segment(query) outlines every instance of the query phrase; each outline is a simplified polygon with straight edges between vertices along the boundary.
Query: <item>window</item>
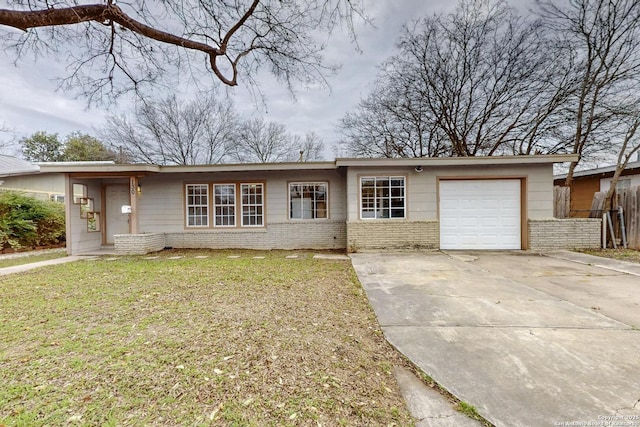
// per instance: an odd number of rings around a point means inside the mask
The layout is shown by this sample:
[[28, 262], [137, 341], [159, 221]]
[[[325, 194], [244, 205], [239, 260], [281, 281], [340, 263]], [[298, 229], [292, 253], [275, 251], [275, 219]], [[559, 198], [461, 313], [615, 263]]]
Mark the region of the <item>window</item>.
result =
[[263, 226], [263, 184], [241, 184], [241, 195], [242, 199], [241, 204], [242, 226]]
[[187, 227], [207, 227], [209, 224], [209, 214], [208, 210], [209, 196], [208, 197], [209, 188], [208, 184], [186, 184], [186, 199], [187, 221]]
[[630, 188], [631, 180], [632, 179], [619, 179], [617, 183], [616, 184], [616, 191], [618, 191], [625, 190]]
[[361, 204], [361, 219], [405, 218], [405, 177], [360, 177]]
[[73, 204], [81, 204], [81, 199], [86, 198], [87, 198], [87, 185], [83, 184], [74, 183], [72, 186], [73, 200]]
[[[240, 226], [245, 227], [264, 227], [264, 183], [216, 183], [210, 184], [202, 183], [200, 184], [185, 184], [185, 198], [186, 227], [196, 227], [207, 228], [211, 226], [219, 228], [231, 228]], [[213, 191], [212, 197], [209, 197], [209, 191]]]
[[214, 184], [214, 213], [215, 217], [214, 222], [214, 226], [225, 227], [231, 227], [236, 225], [235, 216], [236, 215], [235, 208], [236, 184]]
[[622, 198], [624, 193], [624, 191], [629, 189], [631, 185], [631, 179], [626, 178], [628, 179], [621, 179], [616, 183], [616, 187], [615, 191], [617, 206], [619, 206], [623, 204]]
[[327, 219], [327, 183], [289, 183], [290, 214], [289, 215], [290, 219]]

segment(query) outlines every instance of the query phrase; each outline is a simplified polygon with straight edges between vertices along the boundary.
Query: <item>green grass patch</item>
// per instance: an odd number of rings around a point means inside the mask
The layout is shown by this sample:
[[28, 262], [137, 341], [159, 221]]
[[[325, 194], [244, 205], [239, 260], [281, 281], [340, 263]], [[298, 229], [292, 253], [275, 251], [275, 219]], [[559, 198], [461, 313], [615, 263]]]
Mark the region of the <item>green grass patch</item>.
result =
[[[286, 252], [233, 251], [242, 258], [229, 260], [227, 251], [165, 251], [158, 259], [146, 260], [142, 257], [125, 257], [114, 260], [100, 259], [52, 266], [0, 278], [0, 425], [17, 426], [74, 425], [211, 425], [234, 426], [353, 425], [414, 425], [388, 366], [404, 362], [386, 342], [348, 261], [313, 260], [310, 253], [302, 253], [298, 259], [285, 259]], [[172, 255], [185, 255], [183, 259], [169, 260]], [[194, 255], [208, 255], [207, 259], [195, 259]]]
[[65, 257], [66, 255], [65, 251], [56, 251], [54, 252], [50, 252], [39, 254], [30, 255], [11, 258], [0, 259], [0, 268], [10, 267], [15, 266], [33, 263], [43, 261], [55, 259]]

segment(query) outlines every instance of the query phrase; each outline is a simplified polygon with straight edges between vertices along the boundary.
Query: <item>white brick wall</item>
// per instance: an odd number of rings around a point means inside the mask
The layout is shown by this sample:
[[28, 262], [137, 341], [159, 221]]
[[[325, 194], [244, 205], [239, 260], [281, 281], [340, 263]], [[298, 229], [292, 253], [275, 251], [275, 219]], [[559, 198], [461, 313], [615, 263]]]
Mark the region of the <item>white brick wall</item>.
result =
[[346, 229], [344, 221], [300, 221], [302, 222], [269, 223], [266, 228], [222, 230], [190, 231], [175, 233], [166, 233], [166, 245], [176, 248], [207, 248], [218, 249], [235, 248], [258, 249], [266, 250], [271, 249], [346, 249]]
[[381, 249], [385, 248], [394, 249], [437, 249], [439, 246], [439, 221], [413, 221], [373, 220], [371, 221], [347, 222], [347, 247], [350, 252], [355, 252], [365, 249]]
[[[236, 248], [259, 249], [347, 249], [352, 252], [369, 249], [439, 249], [439, 221], [406, 221], [379, 220], [375, 221], [358, 221], [345, 223], [341, 221], [319, 221], [276, 223], [269, 224], [266, 228], [222, 230], [190, 231], [166, 233], [124, 234], [115, 236], [115, 250], [117, 254], [143, 254], [160, 250], [167, 246], [178, 248], [208, 248], [217, 249]], [[534, 250], [569, 249], [578, 248], [595, 248], [600, 247], [601, 219], [561, 219], [530, 220], [528, 229], [529, 249]]]
[[114, 235], [114, 243], [115, 253], [119, 255], [139, 255], [162, 250], [165, 246], [165, 235], [162, 233], [146, 233], [144, 234], [124, 234]]
[[555, 219], [529, 220], [528, 229], [529, 249], [534, 250], [567, 249], [590, 248], [598, 248], [601, 244], [601, 219], [570, 218], [568, 219]]

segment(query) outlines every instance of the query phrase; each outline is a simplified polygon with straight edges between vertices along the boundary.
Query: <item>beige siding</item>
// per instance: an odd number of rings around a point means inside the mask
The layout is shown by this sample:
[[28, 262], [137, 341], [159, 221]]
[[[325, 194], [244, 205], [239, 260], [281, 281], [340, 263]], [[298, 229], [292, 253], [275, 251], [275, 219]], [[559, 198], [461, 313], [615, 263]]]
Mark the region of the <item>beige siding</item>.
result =
[[[260, 182], [265, 183], [265, 200], [266, 224], [289, 223], [300, 222], [288, 220], [288, 182], [298, 181], [311, 182], [329, 182], [329, 220], [345, 220], [345, 212], [344, 179], [338, 171], [330, 170], [328, 171], [274, 172], [246, 173], [248, 172], [208, 174], [204, 173], [196, 174], [178, 174], [154, 175], [140, 179], [142, 193], [139, 198], [139, 218], [140, 232], [169, 232], [173, 233], [185, 231], [184, 220], [184, 183], [191, 183]], [[203, 230], [188, 229], [189, 232], [210, 231], [212, 229]]]
[[[167, 232], [178, 232], [184, 229], [184, 200], [183, 181], [178, 177], [171, 175], [160, 175], [155, 176], [140, 178], [139, 181], [142, 191], [138, 198], [138, 208], [139, 214], [138, 218], [139, 232], [144, 233]], [[199, 182], [197, 179], [192, 181]]]
[[[66, 215], [66, 219], [69, 224], [67, 228], [71, 232], [66, 235], [68, 249], [74, 254], [93, 251], [100, 248], [102, 244], [102, 232], [87, 232], [87, 219], [80, 218], [80, 205], [74, 203], [71, 196], [66, 201], [67, 210]], [[94, 211], [101, 212], [101, 184], [99, 180], [77, 179], [70, 179], [67, 194], [72, 195], [72, 183], [86, 184], [88, 191], [87, 196], [94, 199]]]
[[438, 219], [438, 209], [437, 180], [443, 178], [481, 178], [486, 177], [499, 178], [503, 177], [518, 178], [525, 178], [527, 185], [527, 216], [531, 219], [553, 218], [553, 170], [551, 164], [534, 164], [532, 165], [514, 165], [485, 167], [477, 166], [424, 168], [421, 173], [416, 173], [413, 167], [384, 169], [380, 168], [349, 168], [347, 177], [348, 185], [348, 221], [360, 221], [359, 214], [359, 177], [371, 175], [402, 175], [407, 177], [407, 220], [418, 221]]
[[65, 178], [63, 173], [52, 173], [50, 174], [42, 174], [21, 176], [17, 176], [1, 178], [0, 190], [10, 190], [23, 192], [33, 197], [43, 200], [50, 200], [51, 195], [64, 195], [65, 191]]

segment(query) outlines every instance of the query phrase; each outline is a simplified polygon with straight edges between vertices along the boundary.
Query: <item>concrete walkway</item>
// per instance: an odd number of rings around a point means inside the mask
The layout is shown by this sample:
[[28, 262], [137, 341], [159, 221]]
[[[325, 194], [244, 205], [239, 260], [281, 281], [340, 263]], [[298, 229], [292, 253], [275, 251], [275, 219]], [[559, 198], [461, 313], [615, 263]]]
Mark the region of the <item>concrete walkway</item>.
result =
[[599, 258], [578, 254], [580, 259], [571, 260], [571, 253], [559, 252], [550, 257], [518, 252], [488, 253], [451, 253], [352, 254], [352, 262], [388, 340], [437, 382], [463, 401], [476, 407], [481, 415], [497, 426], [521, 427], [587, 425], [617, 425], [640, 426], [640, 281], [634, 273], [636, 267], [627, 263], [603, 261]]
[[24, 264], [10, 267], [0, 268], [0, 276], [18, 273], [27, 271], [45, 266], [61, 264], [86, 259], [94, 258], [95, 257], [79, 256], [69, 256], [65, 257], [42, 261]]

